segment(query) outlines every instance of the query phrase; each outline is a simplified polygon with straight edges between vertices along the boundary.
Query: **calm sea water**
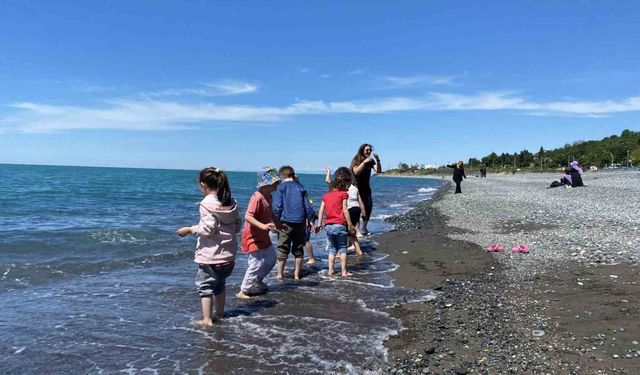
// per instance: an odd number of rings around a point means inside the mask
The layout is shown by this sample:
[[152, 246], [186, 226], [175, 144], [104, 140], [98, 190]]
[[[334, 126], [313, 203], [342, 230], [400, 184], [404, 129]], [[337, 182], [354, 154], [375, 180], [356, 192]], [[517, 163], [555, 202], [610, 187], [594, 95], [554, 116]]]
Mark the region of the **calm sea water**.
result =
[[[239, 254], [235, 271], [227, 282], [227, 318], [212, 329], [202, 329], [189, 323], [199, 315], [199, 301], [194, 285], [196, 269], [193, 259], [194, 237], [177, 238], [175, 229], [198, 222], [197, 202], [202, 198], [195, 183], [196, 171], [71, 167], [0, 165], [0, 373], [20, 374], [42, 372], [71, 374], [88, 373], [285, 373], [296, 374], [323, 373], [361, 373], [361, 364], [386, 358], [383, 340], [398, 331], [400, 323], [384, 311], [397, 300], [425, 300], [433, 297], [429, 290], [415, 291], [396, 287], [387, 273], [397, 268], [375, 249], [375, 238], [365, 243], [366, 256], [349, 256], [349, 267], [356, 275], [348, 280], [326, 277], [325, 233], [312, 236], [314, 247], [322, 261], [315, 267], [306, 267], [302, 281], [269, 279], [270, 293], [249, 303], [234, 298], [246, 267], [246, 258]], [[441, 181], [424, 179], [373, 178], [374, 216], [369, 229], [376, 234], [392, 228], [382, 219], [409, 210], [418, 201], [431, 198]], [[229, 172], [233, 196], [239, 201], [242, 214], [255, 187], [255, 173]], [[301, 179], [317, 206], [326, 188], [321, 175], [300, 175]]]

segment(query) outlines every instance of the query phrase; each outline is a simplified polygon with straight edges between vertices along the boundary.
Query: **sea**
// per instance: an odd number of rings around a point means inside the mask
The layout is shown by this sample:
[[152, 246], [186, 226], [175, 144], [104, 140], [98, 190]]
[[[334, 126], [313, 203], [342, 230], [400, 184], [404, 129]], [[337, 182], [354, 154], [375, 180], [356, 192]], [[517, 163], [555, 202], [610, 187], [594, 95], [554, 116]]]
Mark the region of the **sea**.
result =
[[[402, 323], [387, 313], [398, 301], [424, 301], [435, 298], [431, 290], [411, 290], [396, 286], [389, 272], [397, 269], [385, 253], [376, 250], [376, 235], [394, 229], [385, 219], [410, 210], [417, 202], [429, 199], [443, 186], [441, 180], [372, 177], [374, 208], [369, 228], [373, 235], [363, 241], [364, 257], [349, 256], [348, 265], [353, 278], [330, 277], [326, 275], [327, 263], [325, 232], [310, 237], [319, 263], [304, 268], [302, 280], [276, 281], [273, 271], [268, 280], [269, 293], [247, 302], [235, 298], [248, 261], [239, 251], [234, 272], [227, 281], [226, 317], [211, 328], [203, 328], [190, 323], [200, 316], [200, 305], [194, 282], [197, 268], [193, 260], [195, 237], [179, 238], [174, 232], [180, 227], [198, 223], [197, 203], [202, 199], [196, 181], [198, 171], [54, 166], [0, 165], [0, 374], [361, 374], [365, 366], [386, 361], [385, 339], [402, 329]], [[228, 172], [232, 193], [240, 205], [242, 217], [256, 184], [256, 173]], [[327, 189], [322, 174], [301, 174], [300, 179], [317, 207]]]

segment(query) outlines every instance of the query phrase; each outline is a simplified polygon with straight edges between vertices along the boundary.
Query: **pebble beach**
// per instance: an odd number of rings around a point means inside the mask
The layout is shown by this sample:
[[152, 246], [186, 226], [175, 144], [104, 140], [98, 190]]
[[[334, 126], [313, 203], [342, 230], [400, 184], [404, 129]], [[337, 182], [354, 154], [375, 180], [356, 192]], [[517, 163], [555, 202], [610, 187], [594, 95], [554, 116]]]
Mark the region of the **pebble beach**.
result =
[[[380, 245], [400, 267], [393, 275], [401, 285], [413, 288], [430, 288], [439, 292], [439, 298], [421, 303], [397, 303], [391, 314], [403, 321], [404, 330], [386, 342], [391, 358], [383, 372], [395, 374], [485, 374], [508, 373], [537, 374], [640, 374], [639, 280], [640, 172], [593, 172], [584, 174], [585, 188], [546, 188], [561, 176], [550, 174], [489, 175], [485, 180], [471, 176], [462, 183], [463, 194], [454, 194], [450, 185], [436, 199], [421, 204], [407, 214], [391, 219], [398, 230], [381, 236]], [[504, 253], [490, 253], [485, 250], [490, 244], [503, 244]], [[529, 248], [529, 254], [511, 253], [512, 247], [523, 244]]]

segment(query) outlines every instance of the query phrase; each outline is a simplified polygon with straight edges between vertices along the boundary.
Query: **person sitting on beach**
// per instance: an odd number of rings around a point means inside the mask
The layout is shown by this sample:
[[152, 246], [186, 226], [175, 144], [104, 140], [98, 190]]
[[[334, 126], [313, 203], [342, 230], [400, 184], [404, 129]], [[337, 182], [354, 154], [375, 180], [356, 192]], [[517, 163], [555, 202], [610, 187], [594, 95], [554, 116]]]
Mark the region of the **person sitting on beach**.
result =
[[336, 254], [338, 254], [341, 264], [341, 275], [344, 277], [352, 276], [352, 273], [347, 272], [347, 239], [349, 234], [355, 235], [355, 230], [350, 219], [347, 205], [348, 195], [347, 190], [351, 183], [351, 174], [343, 172], [340, 168], [336, 171], [332, 185], [332, 190], [323, 195], [321, 205], [318, 216], [319, 219], [316, 228], [316, 233], [320, 232], [324, 225], [327, 236], [329, 245], [328, 268], [328, 276], [334, 275], [334, 265]]
[[279, 171], [283, 183], [278, 187], [273, 199], [273, 211], [276, 222], [283, 225], [283, 230], [278, 233], [278, 258], [277, 279], [283, 279], [285, 267], [289, 253], [293, 254], [294, 258], [294, 279], [299, 281], [304, 253], [304, 248], [306, 237], [305, 232], [308, 222], [314, 223], [316, 215], [314, 208], [309, 202], [307, 191], [295, 179], [295, 170], [290, 166], [282, 166]]
[[271, 195], [276, 189], [281, 180], [275, 168], [266, 167], [258, 171], [257, 191], [251, 197], [245, 215], [245, 223], [242, 233], [241, 248], [243, 252], [248, 254], [248, 265], [242, 282], [241, 289], [236, 295], [239, 299], [247, 299], [252, 296], [267, 293], [266, 277], [273, 268], [276, 262], [276, 254], [269, 235], [269, 231], [275, 231], [279, 229], [275, 223], [271, 206], [272, 199]]
[[[227, 177], [224, 172], [216, 168], [211, 167], [202, 170], [199, 175], [199, 188], [201, 192], [205, 196], [199, 204], [200, 222], [196, 225], [179, 228], [176, 233], [182, 237], [191, 234], [197, 237], [195, 260], [198, 264], [196, 283], [201, 302], [203, 318], [194, 322], [206, 326], [212, 326], [215, 319], [223, 317], [226, 296], [225, 289], [226, 279], [233, 272], [238, 246], [236, 236], [240, 231], [241, 224], [238, 212], [238, 205], [232, 197]], [[215, 316], [213, 312], [213, 300], [212, 295], [215, 299]]]
[[368, 223], [371, 217], [373, 205], [372, 190], [371, 192], [370, 180], [372, 169], [377, 173], [382, 173], [382, 170], [379, 155], [371, 150], [373, 150], [373, 146], [369, 144], [362, 144], [359, 148], [357, 153], [352, 160], [350, 169], [353, 171], [362, 201], [364, 202], [364, 210], [361, 215], [362, 219], [361, 235], [369, 235], [368, 227]]
[[455, 194], [457, 194], [462, 193], [460, 183], [461, 185], [462, 180], [467, 178], [465, 174], [464, 169], [463, 163], [462, 161], [458, 161], [455, 165], [451, 164], [449, 165], [445, 165], [449, 168], [453, 168], [454, 169], [453, 174], [453, 181], [455, 182], [456, 186]]
[[578, 161], [573, 160], [569, 165], [569, 167], [566, 171], [567, 176], [569, 177], [569, 185], [572, 187], [582, 187], [584, 186], [581, 175], [583, 173], [583, 169], [579, 165]]

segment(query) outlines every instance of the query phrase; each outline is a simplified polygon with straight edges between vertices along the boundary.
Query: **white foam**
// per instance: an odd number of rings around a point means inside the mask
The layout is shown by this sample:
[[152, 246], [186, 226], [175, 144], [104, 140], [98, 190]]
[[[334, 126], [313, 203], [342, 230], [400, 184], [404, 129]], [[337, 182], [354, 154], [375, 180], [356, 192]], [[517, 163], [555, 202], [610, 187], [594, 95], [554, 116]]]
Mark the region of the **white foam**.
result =
[[3, 274], [0, 280], [4, 280], [8, 277], [7, 276], [11, 270], [11, 269], [15, 267], [15, 264], [8, 264], [8, 266], [6, 270]]
[[101, 243], [115, 244], [118, 243], [139, 243], [143, 244], [147, 242], [145, 239], [136, 237], [132, 234], [128, 232], [124, 231], [112, 230], [103, 231], [95, 232], [90, 233], [90, 237], [95, 240]]
[[383, 220], [387, 218], [394, 216], [390, 214], [379, 214], [374, 216], [373, 215], [372, 219]]
[[368, 282], [358, 281], [351, 278], [344, 278], [346, 279], [338, 280], [347, 283], [370, 286], [378, 288], [386, 289], [390, 289], [395, 287], [393, 280], [391, 280], [389, 285], [385, 285]]
[[27, 347], [20, 347], [22, 348], [18, 348], [14, 353], [15, 354], [19, 354], [23, 352], [26, 348]]
[[437, 190], [438, 189], [429, 187], [430, 188], [425, 188], [423, 187], [418, 189], [418, 192], [423, 193], [431, 193], [437, 191]]
[[379, 310], [378, 310], [368, 307], [365, 302], [361, 299], [359, 299], [356, 301], [359, 306], [364, 310], [375, 315], [379, 315], [381, 316], [388, 317], [391, 315], [387, 313]]
[[389, 269], [381, 270], [373, 270], [369, 271], [369, 270], [358, 271], [358, 274], [361, 275], [380, 274], [385, 273], [390, 273], [395, 271], [399, 269], [401, 267], [400, 266], [396, 264], [392, 264], [390, 268]]
[[371, 260], [374, 262], [378, 262], [386, 259], [389, 257], [389, 254], [383, 254], [379, 257]]

